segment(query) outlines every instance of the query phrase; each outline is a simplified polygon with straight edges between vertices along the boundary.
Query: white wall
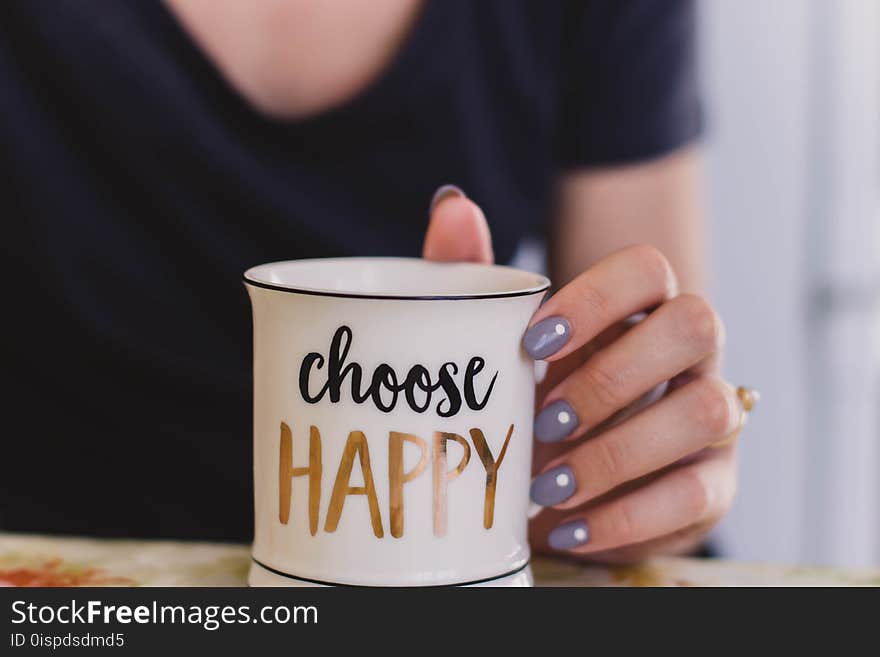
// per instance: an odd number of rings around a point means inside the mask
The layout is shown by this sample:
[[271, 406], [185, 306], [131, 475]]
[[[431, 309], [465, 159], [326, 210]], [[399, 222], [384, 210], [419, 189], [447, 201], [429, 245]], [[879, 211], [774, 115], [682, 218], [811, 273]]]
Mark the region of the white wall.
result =
[[876, 442], [877, 367], [870, 351], [875, 309], [877, 238], [880, 157], [878, 85], [880, 81], [880, 3], [861, 0], [787, 0], [759, 1], [703, 0], [701, 6], [703, 74], [708, 114], [709, 207], [713, 221], [712, 249], [715, 273], [715, 298], [729, 328], [726, 373], [732, 381], [758, 387], [763, 395], [759, 409], [753, 414], [741, 442], [741, 485], [737, 503], [717, 533], [725, 553], [735, 558], [766, 561], [826, 563], [854, 565], [880, 562], [876, 479], [880, 470]]

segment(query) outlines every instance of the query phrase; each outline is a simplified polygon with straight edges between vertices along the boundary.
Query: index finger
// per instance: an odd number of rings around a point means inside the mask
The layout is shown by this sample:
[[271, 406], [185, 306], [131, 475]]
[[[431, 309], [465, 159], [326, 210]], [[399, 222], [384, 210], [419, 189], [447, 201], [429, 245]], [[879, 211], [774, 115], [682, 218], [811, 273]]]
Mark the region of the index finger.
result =
[[562, 358], [584, 345], [610, 326], [636, 313], [660, 304], [677, 294], [677, 282], [669, 262], [658, 249], [647, 244], [625, 248], [606, 257], [557, 292], [535, 313], [523, 338], [523, 345], [527, 353], [535, 359], [554, 361]]

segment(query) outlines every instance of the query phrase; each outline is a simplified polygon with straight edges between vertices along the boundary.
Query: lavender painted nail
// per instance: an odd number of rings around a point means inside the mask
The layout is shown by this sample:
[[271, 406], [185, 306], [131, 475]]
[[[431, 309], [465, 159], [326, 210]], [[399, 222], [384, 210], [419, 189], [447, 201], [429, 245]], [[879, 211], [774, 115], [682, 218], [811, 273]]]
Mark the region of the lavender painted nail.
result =
[[560, 465], [536, 477], [531, 483], [530, 496], [533, 502], [543, 506], [553, 506], [562, 502], [569, 498], [577, 490], [573, 472], [568, 465]]
[[560, 550], [568, 550], [583, 545], [588, 542], [590, 535], [589, 529], [586, 523], [582, 520], [577, 520], [562, 524], [552, 530], [548, 536], [548, 543], [553, 549]]
[[540, 412], [535, 419], [534, 426], [534, 437], [541, 442], [552, 443], [561, 441], [573, 431], [579, 424], [578, 418], [570, 404], [564, 400], [557, 400], [549, 405]]
[[545, 359], [560, 350], [569, 340], [571, 336], [571, 325], [565, 318], [558, 316], [553, 316], [540, 321], [526, 331], [523, 338], [523, 346], [527, 353], [534, 359]]
[[466, 198], [466, 195], [461, 188], [451, 184], [447, 184], [439, 187], [435, 192], [432, 197], [429, 208], [429, 214], [431, 213], [439, 202], [447, 198], [455, 196], [459, 197]]

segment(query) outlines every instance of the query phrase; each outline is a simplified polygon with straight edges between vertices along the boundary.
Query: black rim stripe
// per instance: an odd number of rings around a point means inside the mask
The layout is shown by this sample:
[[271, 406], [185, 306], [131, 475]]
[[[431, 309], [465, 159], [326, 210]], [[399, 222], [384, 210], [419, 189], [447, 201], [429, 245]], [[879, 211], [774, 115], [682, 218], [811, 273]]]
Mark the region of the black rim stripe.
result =
[[[252, 557], [253, 562], [271, 573], [291, 579], [313, 584], [334, 587], [363, 588], [383, 588], [370, 585], [346, 584], [313, 579], [294, 575], [273, 568]], [[528, 561], [520, 567], [500, 575], [459, 583], [438, 585], [392, 586], [387, 588], [443, 588], [469, 586], [485, 583], [511, 576], [524, 570], [529, 565]]]
[[468, 300], [520, 297], [543, 293], [551, 286], [547, 284], [538, 289], [524, 291], [468, 295], [432, 295], [416, 296], [394, 295], [381, 295], [323, 291], [289, 287], [256, 281], [245, 276], [243, 280], [245, 284], [276, 291], [305, 295], [344, 298], [390, 300]]

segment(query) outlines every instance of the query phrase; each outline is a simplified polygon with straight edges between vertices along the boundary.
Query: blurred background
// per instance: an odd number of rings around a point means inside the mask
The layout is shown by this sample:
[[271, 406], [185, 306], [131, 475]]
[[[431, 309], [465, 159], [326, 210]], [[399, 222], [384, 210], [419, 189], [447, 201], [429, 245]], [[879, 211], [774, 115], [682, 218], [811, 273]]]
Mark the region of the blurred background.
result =
[[708, 177], [706, 194], [713, 228], [714, 297], [729, 329], [725, 372], [732, 381], [755, 386], [763, 393], [760, 409], [752, 415], [741, 445], [741, 482], [736, 506], [717, 532], [723, 555], [738, 559], [854, 566], [880, 564], [880, 426], [877, 413], [880, 364], [880, 327], [877, 304], [880, 283], [880, 2], [869, 0], [749, 0], [701, 0], [702, 73], [708, 121]]

